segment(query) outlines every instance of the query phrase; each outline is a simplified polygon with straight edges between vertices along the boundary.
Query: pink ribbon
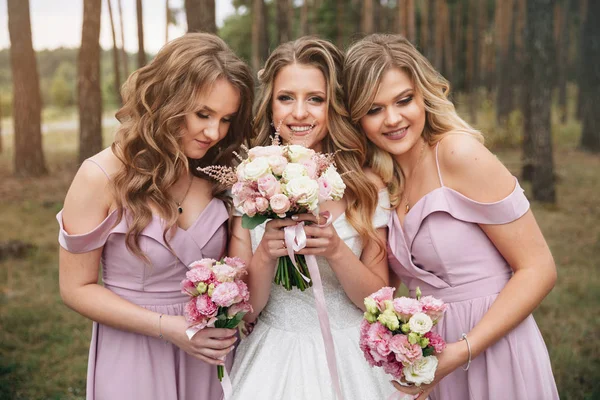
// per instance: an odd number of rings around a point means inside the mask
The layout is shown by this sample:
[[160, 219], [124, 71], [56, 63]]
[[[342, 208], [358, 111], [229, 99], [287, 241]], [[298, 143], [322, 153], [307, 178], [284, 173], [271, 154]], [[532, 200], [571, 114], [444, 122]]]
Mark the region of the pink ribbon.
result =
[[[325, 349], [326, 356], [329, 372], [336, 395], [339, 400], [343, 400], [337, 368], [334, 344], [329, 321], [321, 278], [318, 266], [314, 255], [305, 255], [306, 262], [313, 282], [313, 290], [320, 327]], [[297, 270], [294, 253], [300, 250], [306, 246], [306, 234], [304, 230], [304, 223], [300, 221], [297, 225], [284, 228], [286, 246], [291, 260]], [[331, 224], [332, 218], [329, 212], [321, 213], [327, 219], [324, 225], [316, 225], [320, 227], [325, 227]], [[302, 275], [305, 280], [309, 283], [310, 279]]]

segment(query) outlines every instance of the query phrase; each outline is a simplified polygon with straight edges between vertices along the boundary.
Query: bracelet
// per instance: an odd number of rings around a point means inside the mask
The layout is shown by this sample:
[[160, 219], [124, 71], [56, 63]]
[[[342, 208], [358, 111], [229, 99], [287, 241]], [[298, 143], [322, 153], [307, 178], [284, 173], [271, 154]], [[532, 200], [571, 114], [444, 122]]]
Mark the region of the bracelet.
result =
[[466, 367], [462, 367], [464, 371], [468, 371], [469, 368], [472, 360], [472, 356], [471, 347], [469, 341], [467, 337], [467, 334], [463, 333], [462, 332], [461, 339], [462, 340], [463, 340], [466, 342], [468, 350], [468, 361]]
[[160, 314], [159, 317], [158, 325], [159, 329], [159, 338], [162, 340], [164, 340], [164, 337], [162, 333], [161, 325], [161, 321], [164, 314]]

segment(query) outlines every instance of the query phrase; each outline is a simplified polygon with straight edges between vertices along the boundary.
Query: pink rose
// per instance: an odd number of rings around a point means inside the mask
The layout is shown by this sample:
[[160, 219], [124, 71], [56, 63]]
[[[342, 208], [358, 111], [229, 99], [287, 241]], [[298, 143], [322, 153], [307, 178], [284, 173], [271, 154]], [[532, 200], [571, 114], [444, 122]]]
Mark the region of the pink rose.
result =
[[282, 194], [277, 194], [270, 198], [270, 205], [274, 213], [279, 214], [284, 214], [290, 209], [290, 205], [291, 205], [289, 200], [288, 197]]
[[236, 283], [238, 285], [239, 295], [239, 299], [236, 300], [238, 301], [242, 301], [246, 302], [249, 301], [250, 294], [247, 286], [245, 282], [244, 282], [240, 280], [236, 281]]
[[422, 350], [419, 344], [411, 344], [408, 340], [406, 335], [400, 334], [396, 334], [389, 342], [389, 346], [390, 350], [394, 353], [397, 361], [404, 363], [411, 364], [422, 357]]
[[401, 297], [393, 300], [394, 309], [400, 320], [404, 322], [408, 321], [412, 315], [422, 311], [421, 303], [415, 299], [407, 297]]
[[393, 296], [394, 294], [395, 288], [389, 287], [384, 287], [369, 296], [370, 297], [377, 302], [377, 304], [380, 311], [384, 311], [385, 309], [385, 301], [388, 300], [393, 300]]
[[237, 314], [241, 312], [245, 313], [252, 312], [252, 307], [249, 303], [245, 302], [240, 302], [242, 303], [238, 303], [234, 304], [228, 308], [227, 312], [228, 318], [232, 318]]
[[399, 362], [394, 359], [390, 359], [392, 360], [388, 360], [388, 362], [384, 362], [382, 366], [384, 370], [384, 372], [390, 375], [391, 375], [396, 379], [401, 379], [403, 375], [403, 364]]
[[199, 294], [196, 288], [196, 286], [191, 280], [186, 278], [181, 283], [181, 292], [188, 295], [192, 296], [196, 296]]
[[208, 295], [204, 294], [196, 297], [196, 307], [199, 313], [203, 315], [208, 317], [212, 317], [217, 314], [218, 308]]
[[429, 339], [429, 345], [433, 347], [436, 353], [440, 353], [445, 349], [446, 345], [446, 343], [442, 337], [438, 334], [434, 332], [430, 331], [423, 336], [428, 339]]
[[191, 281], [195, 285], [201, 282], [208, 282], [215, 278], [210, 267], [202, 266], [198, 264], [191, 269], [186, 272], [186, 278]]
[[[392, 338], [391, 332], [379, 322], [374, 322], [370, 327], [367, 336], [371, 349], [374, 350], [377, 354], [373, 353], [373, 351], [371, 353], [376, 360], [386, 358], [390, 353], [389, 342]], [[378, 357], [377, 355], [382, 356]]]
[[212, 301], [217, 305], [221, 307], [228, 307], [236, 302], [240, 295], [238, 285], [234, 282], [225, 282], [215, 287], [215, 288], [212, 294]]
[[319, 189], [319, 202], [322, 202], [333, 199], [331, 197], [332, 188], [331, 186], [325, 177], [321, 177], [318, 179]]
[[229, 265], [238, 269], [245, 269], [246, 266], [244, 261], [238, 257], [224, 257], [223, 262], [228, 265]]
[[210, 258], [204, 258], [202, 259], [194, 262], [189, 265], [188, 268], [191, 269], [198, 267], [198, 266], [203, 267], [210, 269], [217, 261], [217, 260]]
[[266, 198], [262, 197], [258, 197], [255, 199], [256, 209], [258, 213], [261, 213], [267, 210], [269, 205], [269, 201]]
[[261, 195], [265, 197], [270, 198], [276, 194], [281, 193], [281, 187], [279, 182], [272, 173], [259, 178], [257, 182], [258, 184], [258, 189]]
[[256, 204], [253, 199], [249, 199], [243, 202], [242, 208], [243, 212], [250, 217], [252, 217], [256, 214], [257, 208], [256, 209]]
[[420, 303], [422, 308], [422, 312], [428, 315], [432, 320], [435, 323], [442, 317], [448, 306], [442, 301], [431, 296], [425, 296], [420, 299]]
[[236, 182], [232, 187], [232, 193], [234, 201], [234, 206], [238, 207], [245, 201], [250, 198], [254, 197], [256, 194], [249, 184], [245, 182]]
[[288, 162], [288, 161], [285, 157], [281, 156], [271, 156], [268, 160], [270, 166], [273, 173], [280, 176], [282, 175]]
[[317, 177], [317, 164], [311, 159], [306, 159], [299, 162], [306, 167], [307, 172], [308, 176], [312, 179], [316, 179]]
[[248, 158], [251, 160], [260, 157], [281, 156], [283, 153], [283, 148], [279, 146], [275, 146], [259, 146], [251, 148], [248, 152]]
[[213, 273], [215, 274], [216, 278], [219, 282], [228, 282], [234, 280], [238, 274], [238, 269], [229, 265], [225, 264], [216, 264], [213, 268]]

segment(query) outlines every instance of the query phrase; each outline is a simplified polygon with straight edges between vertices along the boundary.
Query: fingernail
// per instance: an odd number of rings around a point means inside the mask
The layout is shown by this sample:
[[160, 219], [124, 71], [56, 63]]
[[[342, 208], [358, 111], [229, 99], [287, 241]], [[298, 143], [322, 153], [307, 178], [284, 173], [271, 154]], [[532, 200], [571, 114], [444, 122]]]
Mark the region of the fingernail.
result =
[[298, 216], [297, 215], [293, 215], [292, 214], [291, 219], [295, 221], [298, 220]]

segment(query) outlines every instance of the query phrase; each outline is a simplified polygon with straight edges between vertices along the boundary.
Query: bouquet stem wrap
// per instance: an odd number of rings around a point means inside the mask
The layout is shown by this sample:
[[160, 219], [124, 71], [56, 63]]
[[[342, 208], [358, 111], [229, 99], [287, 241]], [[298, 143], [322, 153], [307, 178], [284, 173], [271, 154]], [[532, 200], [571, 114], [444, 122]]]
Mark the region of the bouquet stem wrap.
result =
[[[337, 367], [333, 340], [325, 300], [322, 282], [315, 256], [306, 254], [305, 258], [313, 283], [313, 289], [318, 317], [326, 355], [329, 372], [336, 395], [339, 400], [343, 400]], [[306, 234], [304, 230], [304, 223], [300, 221], [297, 225], [284, 228], [285, 240], [288, 253], [293, 264], [298, 269], [295, 259], [295, 251], [299, 251], [306, 246]], [[322, 213], [328, 219], [324, 225], [317, 225], [323, 227], [327, 226], [332, 223], [331, 213]]]

